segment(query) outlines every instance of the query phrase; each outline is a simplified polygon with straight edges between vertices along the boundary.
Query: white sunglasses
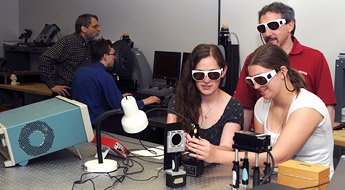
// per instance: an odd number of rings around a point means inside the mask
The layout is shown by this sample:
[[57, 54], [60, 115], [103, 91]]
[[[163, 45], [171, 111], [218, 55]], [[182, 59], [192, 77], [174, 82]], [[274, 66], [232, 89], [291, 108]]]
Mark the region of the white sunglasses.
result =
[[192, 70], [192, 76], [195, 81], [201, 81], [205, 80], [206, 76], [211, 80], [216, 80], [220, 79], [220, 78], [222, 74], [223, 68], [220, 68], [222, 69], [208, 71]]
[[248, 84], [252, 87], [254, 87], [255, 84], [257, 84], [261, 86], [263, 86], [267, 85], [270, 81], [280, 70], [280, 68], [277, 68], [273, 70], [272, 71], [260, 74], [252, 77], [248, 76], [245, 79]]
[[286, 23], [286, 20], [284, 19], [276, 19], [278, 20], [273, 20], [269, 22], [265, 23], [262, 23], [257, 26], [257, 30], [261, 33], [265, 33], [266, 32], [266, 28], [269, 28], [271, 30], [275, 30], [279, 29], [282, 25]]

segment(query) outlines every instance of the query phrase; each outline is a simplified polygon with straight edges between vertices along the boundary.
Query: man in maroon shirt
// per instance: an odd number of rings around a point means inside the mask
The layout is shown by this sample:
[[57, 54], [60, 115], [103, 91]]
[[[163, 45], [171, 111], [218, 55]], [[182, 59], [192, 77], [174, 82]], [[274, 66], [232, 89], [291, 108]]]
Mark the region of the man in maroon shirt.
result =
[[[320, 97], [326, 105], [331, 117], [332, 124], [333, 124], [335, 115], [334, 106], [336, 103], [331, 76], [328, 64], [324, 56], [320, 51], [301, 45], [294, 36], [295, 26], [296, 28], [295, 21], [294, 11], [291, 7], [279, 2], [275, 2], [265, 6], [259, 12], [259, 21], [260, 23], [257, 28], [261, 34], [266, 43], [274, 44], [279, 46], [289, 55], [291, 66], [300, 72], [307, 82], [308, 90]], [[260, 93], [253, 88], [246, 84], [245, 79], [248, 75], [248, 70], [245, 64], [242, 69], [234, 96], [242, 102], [244, 109], [244, 130], [249, 130], [252, 122], [253, 114], [253, 109], [256, 102], [260, 97]], [[249, 55], [246, 60], [247, 62]]]

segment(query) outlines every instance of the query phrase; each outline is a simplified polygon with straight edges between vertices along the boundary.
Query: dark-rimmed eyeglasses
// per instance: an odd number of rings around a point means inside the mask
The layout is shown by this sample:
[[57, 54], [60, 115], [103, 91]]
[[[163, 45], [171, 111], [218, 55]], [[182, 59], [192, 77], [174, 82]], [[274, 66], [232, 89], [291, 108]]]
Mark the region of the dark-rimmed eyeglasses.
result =
[[257, 84], [261, 86], [263, 86], [267, 85], [270, 81], [280, 70], [280, 68], [277, 68], [273, 70], [272, 71], [260, 74], [253, 77], [247, 76], [245, 79], [248, 84], [252, 87], [254, 87], [255, 84]]
[[108, 53], [106, 54], [111, 55], [116, 56], [115, 52], [113, 53]]
[[93, 27], [95, 29], [97, 29], [101, 27], [101, 25], [93, 25], [95, 26], [90, 26]]
[[201, 81], [205, 80], [206, 76], [211, 80], [216, 80], [220, 79], [223, 69], [223, 68], [216, 70], [204, 71], [196, 70], [192, 70], [192, 76], [195, 81]]
[[266, 28], [269, 28], [271, 30], [275, 30], [279, 29], [282, 25], [286, 23], [286, 20], [284, 19], [276, 19], [278, 20], [273, 20], [269, 22], [265, 23], [262, 23], [257, 26], [257, 30], [261, 33], [265, 33], [266, 32]]

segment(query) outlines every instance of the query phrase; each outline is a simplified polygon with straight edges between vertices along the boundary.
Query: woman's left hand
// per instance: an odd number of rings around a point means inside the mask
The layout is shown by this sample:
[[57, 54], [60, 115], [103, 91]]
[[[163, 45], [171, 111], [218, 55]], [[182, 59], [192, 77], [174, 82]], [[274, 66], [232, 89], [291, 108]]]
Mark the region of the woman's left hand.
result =
[[186, 135], [187, 139], [186, 147], [189, 151], [194, 152], [189, 154], [192, 157], [211, 163], [215, 162], [215, 155], [217, 150], [214, 145], [213, 145], [208, 141], [207, 140], [200, 137], [198, 138], [200, 139], [194, 138], [192, 138], [188, 135]]

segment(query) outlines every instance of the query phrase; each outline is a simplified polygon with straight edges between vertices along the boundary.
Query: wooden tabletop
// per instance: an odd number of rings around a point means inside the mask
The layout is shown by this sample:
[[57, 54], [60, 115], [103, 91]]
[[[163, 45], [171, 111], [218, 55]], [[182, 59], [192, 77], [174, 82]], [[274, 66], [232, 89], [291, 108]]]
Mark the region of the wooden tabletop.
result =
[[334, 130], [333, 132], [334, 144], [340, 146], [345, 146], [345, 130], [343, 129], [341, 130]]
[[24, 92], [29, 93], [41, 95], [50, 96], [52, 95], [52, 91], [45, 85], [47, 84], [41, 83], [25, 83], [21, 84], [15, 85], [4, 84], [0, 84], [0, 88], [5, 89], [16, 91]]

